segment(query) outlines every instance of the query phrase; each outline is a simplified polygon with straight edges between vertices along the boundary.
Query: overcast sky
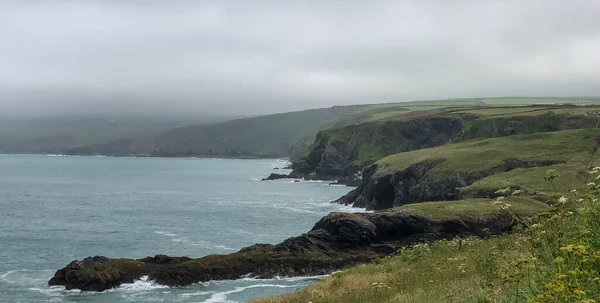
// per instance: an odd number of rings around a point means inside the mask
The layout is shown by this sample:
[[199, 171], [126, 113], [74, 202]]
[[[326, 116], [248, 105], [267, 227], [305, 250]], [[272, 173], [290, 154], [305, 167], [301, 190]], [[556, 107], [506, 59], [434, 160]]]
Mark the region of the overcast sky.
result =
[[5, 113], [28, 112], [52, 113], [74, 111], [202, 111], [214, 113], [266, 113], [347, 104], [403, 101], [421, 99], [496, 96], [588, 96], [600, 94], [600, 1], [531, 1], [456, 1], [350, 0], [278, 1], [244, 0], [235, 1], [71, 0], [0, 0], [0, 110]]

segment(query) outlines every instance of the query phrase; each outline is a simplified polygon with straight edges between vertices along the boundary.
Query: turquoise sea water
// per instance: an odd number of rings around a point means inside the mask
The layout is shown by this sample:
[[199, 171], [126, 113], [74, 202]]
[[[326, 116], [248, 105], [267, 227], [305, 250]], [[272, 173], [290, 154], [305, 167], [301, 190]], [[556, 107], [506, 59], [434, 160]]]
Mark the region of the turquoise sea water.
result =
[[323, 182], [295, 182], [287, 180], [260, 182], [260, 178], [281, 170], [272, 169], [285, 165], [283, 161], [269, 160], [171, 159], [149, 158], [124, 158], [0, 155], [0, 302], [244, 302], [250, 299], [293, 291], [311, 284], [320, 277], [266, 279], [246, 279], [231, 281], [213, 281], [182, 288], [165, 288], [144, 280], [102, 293], [66, 291], [61, 287], [47, 287], [46, 283], [56, 270], [74, 260], [96, 255], [137, 258], [158, 254], [197, 257], [212, 253], [225, 254], [255, 243], [275, 243], [307, 231], [326, 213], [339, 210], [358, 211], [343, 206], [328, 204], [334, 199], [348, 192], [350, 188], [330, 186]]

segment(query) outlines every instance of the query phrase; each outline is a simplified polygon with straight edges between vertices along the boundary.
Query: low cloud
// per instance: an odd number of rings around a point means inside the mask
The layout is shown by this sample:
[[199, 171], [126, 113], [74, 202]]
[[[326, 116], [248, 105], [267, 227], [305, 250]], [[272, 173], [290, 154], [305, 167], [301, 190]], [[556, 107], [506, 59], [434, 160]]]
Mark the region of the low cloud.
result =
[[265, 113], [346, 104], [483, 96], [581, 96], [600, 95], [600, 17], [600, 1], [588, 1], [270, 1], [139, 1], [11, 1], [0, 2], [0, 105], [5, 112], [48, 113], [112, 111], [131, 112], [156, 112]]

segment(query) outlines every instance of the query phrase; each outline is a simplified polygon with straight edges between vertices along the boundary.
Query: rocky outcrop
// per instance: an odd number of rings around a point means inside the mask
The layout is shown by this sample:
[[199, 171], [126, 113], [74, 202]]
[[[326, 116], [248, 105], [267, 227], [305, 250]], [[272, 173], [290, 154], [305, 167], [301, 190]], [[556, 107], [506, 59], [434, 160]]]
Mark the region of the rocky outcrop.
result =
[[457, 171], [450, 171], [440, 174], [429, 174], [433, 169], [445, 162], [444, 158], [415, 163], [402, 170], [381, 175], [376, 173], [378, 169], [378, 164], [371, 165], [363, 170], [363, 179], [361, 184], [354, 190], [334, 202], [369, 209], [386, 209], [407, 204], [431, 201], [450, 201], [460, 199], [460, 188], [470, 185], [474, 182], [491, 175], [512, 170], [518, 168], [527, 168], [553, 165], [563, 162], [550, 160], [542, 161], [524, 161], [516, 159], [510, 159], [504, 160], [504, 164], [488, 169], [465, 172]]
[[74, 261], [56, 272], [53, 278], [49, 280], [48, 285], [63, 285], [67, 289], [79, 289], [87, 291], [101, 291], [117, 287], [124, 283], [130, 283], [144, 276], [162, 285], [175, 286], [183, 286], [210, 280], [235, 279], [248, 275], [260, 278], [271, 278], [275, 276], [303, 276], [329, 273], [347, 266], [370, 261], [393, 253], [401, 247], [419, 242], [424, 242], [457, 237], [478, 236], [483, 237], [509, 232], [515, 224], [510, 216], [497, 214], [475, 218], [470, 217], [439, 220], [415, 214], [403, 209], [393, 209], [384, 212], [351, 214], [334, 212], [323, 218], [307, 233], [297, 237], [290, 238], [277, 245], [257, 244], [228, 255], [211, 255], [196, 259], [181, 257], [177, 258], [161, 255], [139, 259], [112, 259], [100, 256], [87, 258], [81, 261]]
[[314, 143], [306, 151], [304, 156], [293, 162], [293, 171], [291, 175], [297, 176], [312, 175], [318, 178], [342, 178], [350, 176], [358, 172], [364, 167], [388, 155], [413, 150], [442, 145], [450, 141], [452, 137], [460, 132], [464, 123], [474, 118], [473, 116], [455, 116], [423, 117], [404, 120], [381, 121], [348, 126], [337, 129], [332, 129], [319, 132]]
[[260, 180], [264, 181], [268, 181], [282, 179], [290, 178], [290, 176], [286, 174], [282, 174], [272, 173], [267, 177]]
[[595, 128], [598, 124], [598, 117], [564, 114], [555, 114], [551, 111], [539, 115], [505, 116], [480, 116], [463, 114], [441, 115], [427, 115], [389, 121], [370, 122], [333, 129], [326, 130], [319, 132], [313, 144], [309, 146], [302, 157], [293, 162], [291, 175], [298, 178], [308, 175], [322, 179], [344, 179], [352, 176], [364, 168], [387, 156], [392, 154], [480, 138], [502, 137], [520, 134], [530, 134], [538, 132], [551, 132], [574, 129]]

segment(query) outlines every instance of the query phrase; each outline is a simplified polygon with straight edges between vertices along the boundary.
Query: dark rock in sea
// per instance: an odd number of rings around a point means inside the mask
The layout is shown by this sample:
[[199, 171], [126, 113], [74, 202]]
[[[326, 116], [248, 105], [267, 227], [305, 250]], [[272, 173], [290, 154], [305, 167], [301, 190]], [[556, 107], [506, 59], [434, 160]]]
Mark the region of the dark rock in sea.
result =
[[265, 244], [256, 244], [227, 255], [211, 255], [196, 259], [185, 257], [172, 257], [161, 255], [139, 259], [112, 259], [100, 256], [87, 258], [81, 261], [74, 261], [56, 272], [53, 278], [49, 280], [48, 285], [63, 285], [67, 289], [80, 289], [86, 291], [102, 291], [117, 287], [124, 283], [130, 283], [144, 276], [159, 284], [170, 286], [183, 286], [210, 280], [236, 279], [248, 275], [259, 278], [271, 278], [277, 276], [303, 276], [325, 274], [360, 263], [364, 263], [392, 254], [401, 247], [417, 243], [457, 237], [478, 236], [483, 237], [509, 232], [515, 224], [511, 216], [501, 214], [477, 217], [453, 218], [439, 220], [419, 215], [400, 209], [392, 209], [384, 212], [350, 214], [337, 212], [331, 213], [320, 220], [308, 233], [288, 239], [277, 245]]
[[356, 187], [361, 185], [362, 183], [362, 178], [355, 174], [355, 175], [343, 177], [334, 182], [330, 183], [330, 185], [343, 185], [352, 187]]
[[262, 181], [266, 181], [282, 179], [290, 178], [290, 176], [285, 174], [281, 174], [271, 173], [267, 178], [263, 178]]

